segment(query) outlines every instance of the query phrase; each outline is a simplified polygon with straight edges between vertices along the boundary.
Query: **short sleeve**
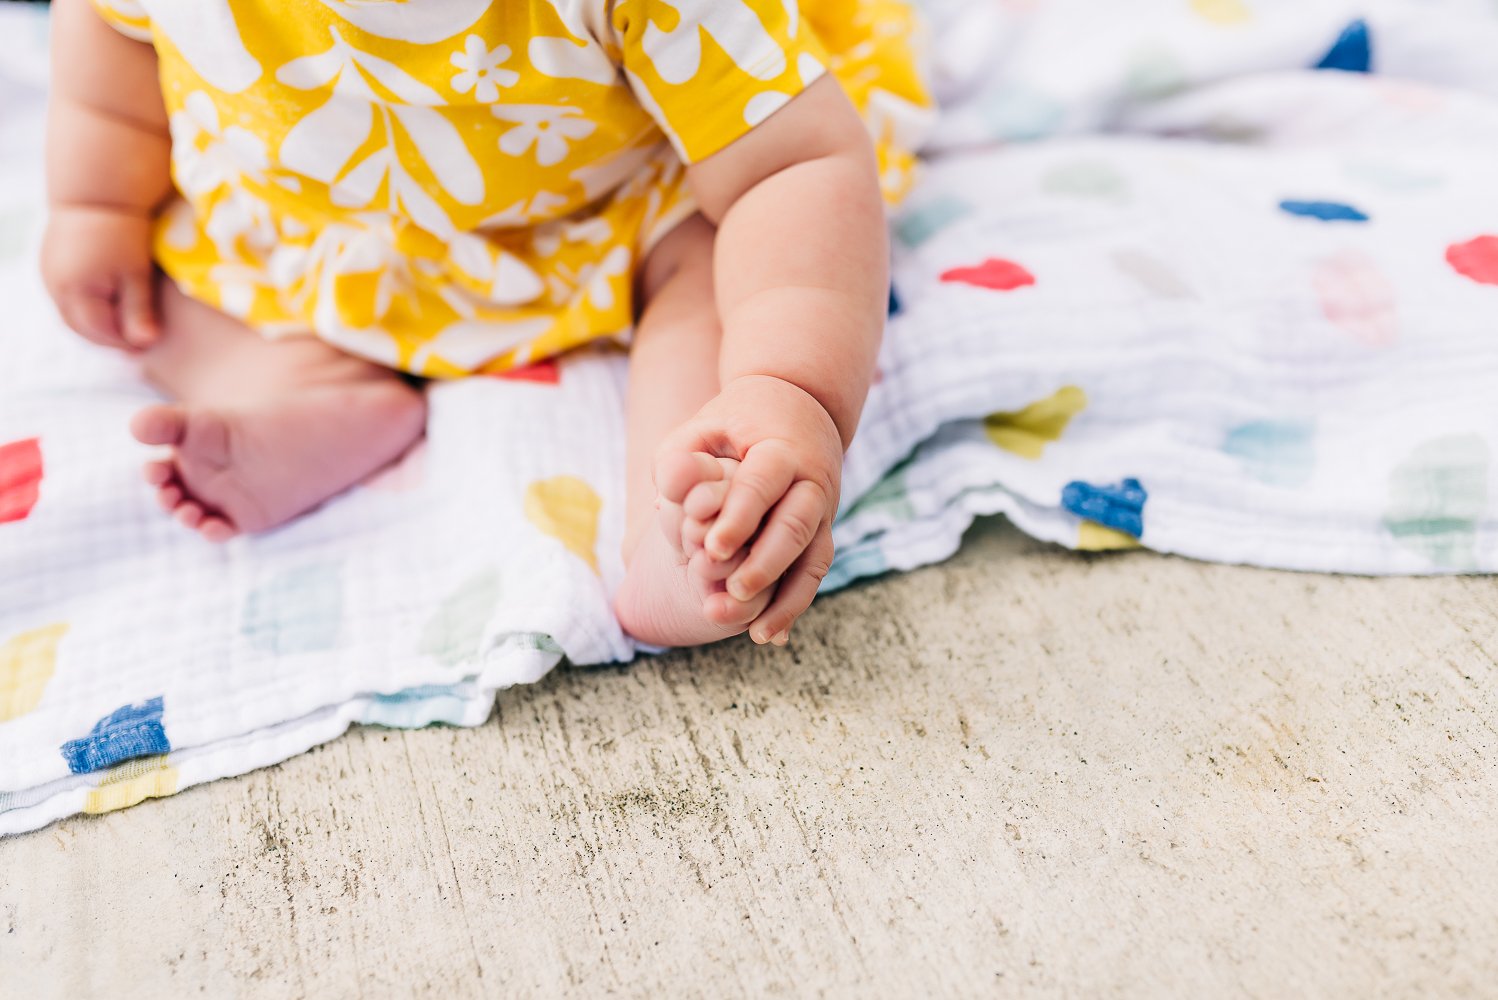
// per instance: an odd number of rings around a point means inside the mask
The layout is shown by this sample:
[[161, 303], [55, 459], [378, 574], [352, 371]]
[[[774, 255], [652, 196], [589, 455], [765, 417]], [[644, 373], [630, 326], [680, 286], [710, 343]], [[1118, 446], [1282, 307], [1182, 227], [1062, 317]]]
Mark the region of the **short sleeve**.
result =
[[136, 40], [147, 42], [152, 40], [151, 20], [140, 0], [91, 0], [93, 6], [104, 20], [125, 35]]
[[619, 0], [610, 14], [625, 76], [640, 103], [656, 120], [686, 162], [695, 163], [723, 149], [782, 107], [825, 72], [826, 56], [819, 40], [800, 14], [795, 0]]

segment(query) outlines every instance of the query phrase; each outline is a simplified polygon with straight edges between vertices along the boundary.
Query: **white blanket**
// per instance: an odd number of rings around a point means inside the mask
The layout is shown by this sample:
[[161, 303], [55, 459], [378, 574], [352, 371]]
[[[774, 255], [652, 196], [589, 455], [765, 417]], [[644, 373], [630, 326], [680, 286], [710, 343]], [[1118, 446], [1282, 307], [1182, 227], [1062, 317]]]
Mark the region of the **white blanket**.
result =
[[[1206, 559], [1354, 573], [1491, 572], [1498, 568], [1498, 50], [1498, 12], [1490, 3], [1201, 0], [932, 2], [937, 73], [946, 106], [924, 180], [896, 220], [895, 309], [863, 425], [848, 460], [838, 559], [827, 586], [945, 558], [976, 514], [1003, 512], [1031, 534], [1077, 548], [1145, 547]], [[501, 687], [537, 680], [564, 657], [580, 665], [625, 659], [636, 653], [608, 610], [620, 567], [623, 357], [584, 353], [517, 379], [477, 379], [434, 389], [428, 440], [396, 468], [282, 531], [213, 548], [160, 515], [137, 474], [146, 451], [127, 439], [126, 419], [152, 396], [126, 361], [82, 343], [60, 327], [35, 277], [44, 22], [34, 11], [0, 8], [0, 722], [0, 833], [28, 830], [77, 811], [102, 812], [284, 759], [358, 724], [481, 723]]]

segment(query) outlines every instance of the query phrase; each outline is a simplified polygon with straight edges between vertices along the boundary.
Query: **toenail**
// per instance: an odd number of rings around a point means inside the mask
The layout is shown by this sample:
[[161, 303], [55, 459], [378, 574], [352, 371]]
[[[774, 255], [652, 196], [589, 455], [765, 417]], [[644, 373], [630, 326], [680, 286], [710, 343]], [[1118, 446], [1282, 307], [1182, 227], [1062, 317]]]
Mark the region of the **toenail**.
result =
[[733, 577], [728, 582], [727, 589], [731, 596], [740, 601], [747, 601], [754, 596], [753, 592], [737, 577]]
[[784, 647], [788, 642], [788, 630], [782, 630], [771, 638], [771, 643], [778, 647]]

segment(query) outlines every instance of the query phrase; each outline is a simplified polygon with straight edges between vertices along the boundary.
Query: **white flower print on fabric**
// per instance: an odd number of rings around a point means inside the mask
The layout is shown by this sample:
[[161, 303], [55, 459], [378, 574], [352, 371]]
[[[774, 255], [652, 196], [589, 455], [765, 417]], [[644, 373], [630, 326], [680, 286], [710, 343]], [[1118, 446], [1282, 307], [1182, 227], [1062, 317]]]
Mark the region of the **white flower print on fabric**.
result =
[[[474, 25], [493, 5], [493, 0], [444, 0], [421, 3], [419, 12], [404, 2], [372, 2], [368, 0], [320, 0], [324, 5], [363, 31], [380, 38], [419, 44], [431, 44], [445, 40]], [[202, 0], [185, 0], [196, 4]]]
[[564, 265], [557, 265], [556, 273], [550, 276], [551, 293], [556, 301], [563, 302], [578, 298], [584, 299], [598, 310], [610, 310], [616, 302], [614, 279], [629, 277], [632, 254], [627, 246], [615, 246], [599, 260], [585, 264], [574, 273]]
[[532, 243], [534, 250], [543, 257], [554, 257], [565, 244], [585, 243], [595, 247], [601, 246], [614, 236], [613, 228], [606, 219], [595, 217], [577, 221], [561, 220], [536, 227]]
[[757, 94], [748, 101], [744, 110], [744, 118], [747, 124], [751, 126], [759, 125], [791, 100], [791, 95], [780, 91], [770, 90]]
[[427, 366], [435, 359], [441, 359], [462, 370], [475, 370], [499, 355], [523, 346], [551, 328], [556, 321], [549, 317], [527, 317], [511, 320], [462, 320], [451, 324], [417, 350], [412, 366]]
[[529, 199], [523, 199], [514, 203], [482, 221], [479, 228], [514, 228], [524, 226], [534, 222], [556, 218], [566, 210], [571, 203], [566, 197], [544, 190], [538, 192]]
[[463, 232], [448, 245], [451, 263], [474, 280], [489, 283], [489, 298], [493, 303], [504, 306], [518, 306], [534, 302], [545, 289], [545, 285], [532, 268], [519, 258], [505, 250], [492, 247], [485, 239]]
[[572, 37], [534, 37], [528, 43], [527, 54], [532, 67], [544, 75], [560, 79], [577, 79], [607, 86], [618, 82], [618, 69], [594, 36], [588, 25], [589, 13], [578, 0], [547, 0]]
[[153, 30], [169, 39], [184, 59], [203, 80], [215, 88], [230, 94], [242, 93], [262, 76], [262, 66], [246, 48], [229, 0], [150, 0], [140, 5], [149, 16]]
[[452, 79], [451, 86], [456, 92], [465, 94], [472, 90], [477, 101], [488, 104], [498, 101], [500, 88], [513, 86], [520, 80], [520, 73], [500, 67], [511, 58], [512, 52], [508, 45], [501, 44], [489, 51], [480, 35], [468, 35], [463, 50], [451, 54], [451, 63], [460, 70]]
[[627, 281], [630, 272], [631, 252], [626, 246], [614, 246], [598, 263], [587, 265], [579, 271], [578, 282], [585, 290], [588, 299], [594, 307], [603, 310], [611, 309], [615, 303], [614, 278], [624, 277]]
[[[287, 62], [275, 74], [280, 83], [306, 91], [332, 86], [329, 100], [302, 118], [282, 139], [280, 160], [292, 170], [329, 184], [335, 203], [349, 207], [369, 207], [382, 187], [387, 191], [389, 212], [405, 215], [428, 232], [446, 239], [456, 231], [446, 212], [404, 165], [394, 135], [398, 123], [443, 190], [463, 206], [480, 204], [485, 192], [484, 176], [457, 129], [436, 108], [446, 104], [442, 96], [394, 64], [349, 46], [335, 29], [330, 29], [334, 44], [325, 52]], [[350, 170], [349, 162], [368, 141], [378, 120], [383, 123], [385, 142]], [[395, 97], [390, 99], [371, 85], [371, 79]]]
[[225, 185], [234, 186], [242, 179], [255, 183], [263, 183], [269, 165], [265, 142], [252, 132], [234, 125], [222, 129], [217, 107], [207, 93], [197, 90], [186, 98], [183, 108], [171, 116], [169, 126], [172, 142], [173, 173], [181, 191], [190, 197], [198, 197], [212, 192]]
[[640, 44], [662, 80], [674, 85], [684, 84], [697, 75], [701, 60], [701, 30], [705, 30], [743, 72], [760, 80], [773, 80], [784, 73], [786, 66], [785, 52], [777, 40], [767, 31], [756, 12], [740, 0], [660, 0], [661, 4], [676, 8], [679, 15], [678, 25], [670, 31], [663, 31], [653, 21], [645, 27]]
[[562, 161], [568, 154], [569, 142], [587, 137], [595, 131], [596, 125], [575, 108], [564, 106], [530, 105], [504, 105], [491, 108], [491, 113], [501, 120], [515, 123], [515, 127], [505, 132], [498, 141], [499, 148], [509, 156], [521, 157], [533, 149], [536, 162], [543, 166], [552, 166]]
[[263, 200], [242, 189], [231, 189], [226, 196], [217, 200], [203, 224], [203, 231], [217, 249], [221, 259], [232, 261], [261, 258], [275, 248], [278, 237], [274, 218], [268, 206]]

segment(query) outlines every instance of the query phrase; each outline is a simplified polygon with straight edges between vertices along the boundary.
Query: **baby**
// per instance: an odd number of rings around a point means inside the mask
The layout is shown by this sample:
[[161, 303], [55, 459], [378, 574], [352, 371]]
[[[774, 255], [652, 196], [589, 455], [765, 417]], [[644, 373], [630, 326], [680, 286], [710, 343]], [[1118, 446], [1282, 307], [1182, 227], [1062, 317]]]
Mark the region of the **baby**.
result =
[[172, 403], [147, 407], [131, 423], [136, 439], [171, 450], [144, 470], [165, 511], [212, 542], [276, 527], [338, 494], [400, 456], [424, 433], [423, 380], [512, 370], [595, 340], [630, 338], [626, 576], [615, 605], [623, 626], [641, 641], [666, 646], [704, 643], [748, 631], [755, 642], [782, 645], [828, 570], [842, 459], [869, 388], [888, 301], [884, 200], [902, 193], [926, 102], [913, 51], [914, 15], [900, 0], [754, 0], [71, 0], [57, 0], [48, 156], [50, 214], [42, 273], [66, 323], [89, 340], [133, 353]]

